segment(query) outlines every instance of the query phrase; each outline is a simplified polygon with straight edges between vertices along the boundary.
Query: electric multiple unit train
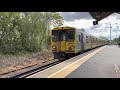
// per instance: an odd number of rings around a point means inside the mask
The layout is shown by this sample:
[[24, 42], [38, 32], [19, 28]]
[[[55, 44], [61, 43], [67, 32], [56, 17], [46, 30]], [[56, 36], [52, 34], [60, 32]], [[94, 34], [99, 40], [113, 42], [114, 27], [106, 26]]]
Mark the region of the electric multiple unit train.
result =
[[54, 57], [55, 59], [64, 58], [70, 57], [75, 55], [76, 54], [81, 53], [79, 52], [83, 52], [87, 50], [88, 50], [101, 46], [108, 44], [108, 41], [103, 39], [97, 38], [94, 36], [80, 30], [73, 27], [60, 27], [52, 29], [51, 45], [52, 51], [54, 53]]

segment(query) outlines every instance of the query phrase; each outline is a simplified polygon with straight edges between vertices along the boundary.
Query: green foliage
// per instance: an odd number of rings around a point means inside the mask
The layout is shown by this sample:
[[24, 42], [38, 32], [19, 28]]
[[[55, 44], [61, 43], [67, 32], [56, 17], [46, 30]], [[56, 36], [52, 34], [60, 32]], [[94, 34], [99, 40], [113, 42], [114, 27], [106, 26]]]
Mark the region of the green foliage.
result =
[[[50, 26], [53, 25], [54, 27], [61, 26], [63, 22], [63, 20], [60, 14], [56, 12], [0, 12], [0, 52], [4, 53], [5, 54], [14, 54], [23, 51], [33, 52], [37, 52], [43, 50], [43, 48], [49, 48], [50, 36]], [[54, 23], [55, 22], [57, 23]]]
[[120, 42], [120, 35], [118, 38], [118, 42]]
[[117, 44], [120, 43], [120, 35], [118, 38], [114, 38], [113, 40], [113, 44]]
[[105, 40], [109, 40], [108, 39], [107, 37], [101, 37], [103, 36], [99, 37], [100, 38]]
[[79, 30], [81, 30], [81, 31], [85, 32], [85, 29], [83, 28]]
[[112, 44], [118, 44], [118, 38], [114, 38], [112, 41]]

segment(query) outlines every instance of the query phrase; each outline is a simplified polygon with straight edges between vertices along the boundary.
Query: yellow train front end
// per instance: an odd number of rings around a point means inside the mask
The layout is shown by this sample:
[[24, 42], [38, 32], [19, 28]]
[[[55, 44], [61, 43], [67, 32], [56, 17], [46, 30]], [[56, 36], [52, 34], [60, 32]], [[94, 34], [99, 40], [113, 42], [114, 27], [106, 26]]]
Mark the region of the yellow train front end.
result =
[[54, 58], [56, 59], [61, 58], [67, 58], [73, 56], [73, 55], [75, 52], [75, 29], [71, 27], [58, 27], [60, 28], [55, 28], [52, 30], [51, 45], [51, 49], [54, 54]]

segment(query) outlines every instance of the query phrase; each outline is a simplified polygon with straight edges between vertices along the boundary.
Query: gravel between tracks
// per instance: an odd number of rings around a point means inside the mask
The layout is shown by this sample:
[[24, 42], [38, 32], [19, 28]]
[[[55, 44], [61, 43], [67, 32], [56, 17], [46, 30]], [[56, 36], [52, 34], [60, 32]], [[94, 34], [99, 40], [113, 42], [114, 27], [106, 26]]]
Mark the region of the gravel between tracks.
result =
[[[39, 65], [43, 65], [52, 61], [53, 59], [53, 54], [50, 52], [40, 52], [38, 53], [25, 55], [23, 56], [5, 56], [1, 55], [0, 58], [0, 78], [8, 78], [13, 75], [18, 74], [22, 72], [24, 72], [28, 70], [30, 70], [38, 66]], [[8, 74], [4, 75], [6, 74], [4, 73], [10, 73]], [[34, 67], [29, 67], [29, 66], [33, 66]], [[25, 68], [28, 67], [30, 68]], [[16, 72], [11, 72], [14, 71]]]

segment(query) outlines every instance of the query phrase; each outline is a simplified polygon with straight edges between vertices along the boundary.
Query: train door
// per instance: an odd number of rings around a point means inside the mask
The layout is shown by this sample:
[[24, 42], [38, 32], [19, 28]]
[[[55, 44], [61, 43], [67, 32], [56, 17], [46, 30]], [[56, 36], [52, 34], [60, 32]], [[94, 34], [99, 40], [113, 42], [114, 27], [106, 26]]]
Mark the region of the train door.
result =
[[90, 36], [90, 48], [92, 48], [92, 36]]
[[83, 35], [83, 33], [81, 33], [81, 49], [83, 52], [84, 48], [84, 43], [83, 38], [84, 40]]
[[60, 31], [58, 30], [53, 30], [52, 33], [52, 46], [54, 46], [54, 48], [51, 48], [55, 51], [60, 51]]
[[66, 49], [66, 35], [65, 30], [61, 30], [60, 33], [60, 51], [65, 51]]

